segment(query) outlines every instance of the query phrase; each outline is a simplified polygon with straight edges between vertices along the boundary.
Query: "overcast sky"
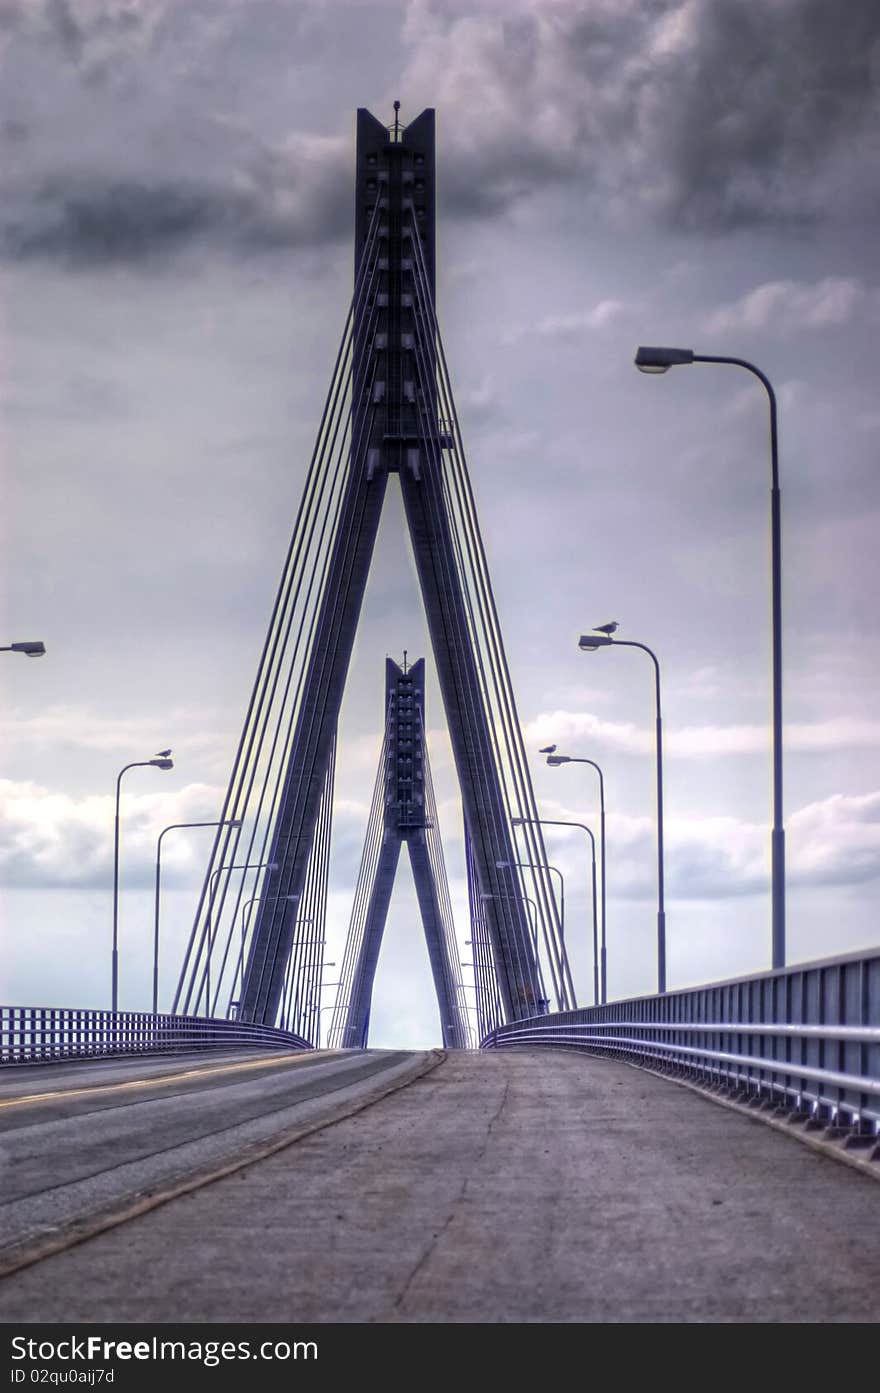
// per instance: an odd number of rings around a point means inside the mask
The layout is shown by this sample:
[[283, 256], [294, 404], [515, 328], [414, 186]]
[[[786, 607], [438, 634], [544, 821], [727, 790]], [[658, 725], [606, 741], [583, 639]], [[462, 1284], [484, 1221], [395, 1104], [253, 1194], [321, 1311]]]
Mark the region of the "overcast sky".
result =
[[[596, 787], [588, 767], [545, 769], [536, 748], [549, 741], [602, 763], [607, 783], [609, 991], [616, 996], [654, 989], [653, 707], [648, 659], [629, 650], [579, 654], [577, 634], [607, 619], [658, 651], [663, 667], [666, 736], [669, 985], [764, 969], [769, 959], [769, 469], [766, 402], [758, 383], [737, 369], [696, 366], [649, 379], [631, 366], [638, 343], [669, 343], [754, 359], [775, 382], [780, 402], [790, 960], [877, 944], [880, 867], [878, 332], [879, 325], [880, 9], [874, 0], [582, 0], [570, 3], [301, 3], [264, 0], [0, 0], [3, 641], [42, 637], [49, 653], [39, 661], [4, 655], [1, 846], [5, 925], [0, 997], [13, 1003], [108, 1004], [114, 779], [120, 766], [172, 745], [175, 771], [132, 770], [124, 789], [121, 1002], [148, 1004], [155, 836], [169, 823], [217, 816], [351, 290], [355, 108], [366, 105], [384, 121], [437, 107], [438, 307], [542, 816], [596, 821]], [[380, 739], [385, 654], [431, 655], [393, 480], [343, 711], [329, 957], [339, 963]], [[440, 1034], [416, 904], [404, 861], [375, 989], [372, 1043], [435, 1043]], [[163, 979], [170, 990], [197, 896], [210, 833], [176, 833], [167, 838]], [[429, 676], [431, 747], [462, 946], [465, 940], [460, 811], [437, 685]], [[564, 833], [547, 841], [566, 878], [567, 929], [581, 999], [590, 1000], [585, 845]]]

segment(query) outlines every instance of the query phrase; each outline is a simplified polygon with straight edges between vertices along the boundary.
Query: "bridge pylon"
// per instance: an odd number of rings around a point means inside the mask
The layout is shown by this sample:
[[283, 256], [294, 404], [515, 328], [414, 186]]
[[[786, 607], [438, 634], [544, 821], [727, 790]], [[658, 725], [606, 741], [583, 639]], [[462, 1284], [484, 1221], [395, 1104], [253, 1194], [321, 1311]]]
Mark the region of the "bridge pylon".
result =
[[452, 1048], [466, 1048], [471, 1042], [429, 762], [425, 718], [425, 660], [401, 666], [388, 657], [386, 661], [385, 724], [374, 803], [375, 820], [379, 825], [378, 839], [373, 834], [372, 817], [367, 832], [339, 990], [327, 1043], [366, 1047], [373, 986], [391, 896], [403, 844], [408, 850], [440, 1015], [443, 1045]]
[[[461, 791], [464, 816], [503, 1021], [544, 1010], [551, 991], [560, 1009], [573, 1004], [573, 990], [541, 835], [436, 316], [435, 303], [435, 118], [429, 108], [408, 125], [386, 127], [366, 109], [357, 112], [354, 296], [223, 814], [243, 819], [250, 850], [243, 856], [229, 833], [217, 836], [211, 867], [237, 860], [260, 867], [237, 1014], [246, 1021], [276, 1022], [300, 919], [297, 908], [304, 890], [353, 647], [389, 476], [397, 473]], [[192, 994], [216, 936], [204, 929], [204, 896], [178, 994], [183, 1004]], [[531, 867], [531, 895], [525, 895], [523, 865]], [[524, 814], [524, 829], [516, 834], [511, 817]], [[529, 905], [536, 904], [540, 924], [530, 918]]]

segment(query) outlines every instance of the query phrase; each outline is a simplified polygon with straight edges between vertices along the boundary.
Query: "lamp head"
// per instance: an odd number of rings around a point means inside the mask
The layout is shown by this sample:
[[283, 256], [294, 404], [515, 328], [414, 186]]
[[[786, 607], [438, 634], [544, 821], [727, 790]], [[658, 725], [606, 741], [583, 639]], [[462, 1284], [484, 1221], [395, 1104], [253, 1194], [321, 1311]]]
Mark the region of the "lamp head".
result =
[[554, 767], [562, 765], [571, 761], [571, 757], [564, 755], [551, 754], [547, 756], [547, 764]]
[[637, 368], [644, 373], [662, 374], [666, 372], [672, 365], [691, 364], [694, 360], [693, 350], [653, 346], [654, 347], [640, 346], [637, 351], [634, 362]]
[[582, 651], [594, 651], [600, 647], [610, 645], [614, 642], [610, 635], [602, 633], [583, 634], [579, 639], [578, 647]]
[[172, 759], [157, 759], [159, 758], [148, 761], [149, 764], [163, 770], [169, 770], [174, 767]]
[[11, 651], [22, 653], [29, 657], [41, 656], [45, 654], [45, 644], [41, 641], [23, 641], [11, 644]]

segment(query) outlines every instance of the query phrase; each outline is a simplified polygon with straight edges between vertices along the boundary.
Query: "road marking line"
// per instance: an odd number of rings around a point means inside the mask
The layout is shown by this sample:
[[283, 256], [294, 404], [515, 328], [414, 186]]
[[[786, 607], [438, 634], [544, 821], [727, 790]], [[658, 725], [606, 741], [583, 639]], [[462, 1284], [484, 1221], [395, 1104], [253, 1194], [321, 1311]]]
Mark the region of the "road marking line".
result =
[[120, 1091], [164, 1086], [184, 1080], [218, 1074], [240, 1072], [278, 1064], [292, 1065], [319, 1058], [328, 1058], [349, 1052], [339, 1049], [332, 1050], [303, 1052], [290, 1057], [286, 1056], [263, 1057], [238, 1063], [188, 1070], [175, 1074], [111, 1084], [100, 1084], [74, 1089], [64, 1089], [0, 1101], [0, 1109], [4, 1109], [61, 1099], [65, 1099], [92, 1094], [107, 1094]]
[[[14, 1243], [0, 1254], [0, 1279], [15, 1272], [86, 1241], [147, 1213], [183, 1195], [197, 1191], [279, 1153], [304, 1138], [358, 1114], [415, 1081], [443, 1063], [447, 1056], [444, 1050], [416, 1052], [419, 1056], [415, 1068], [381, 1085], [382, 1070], [376, 1071], [376, 1087], [364, 1098], [337, 1104], [325, 1117], [293, 1127], [270, 1142], [257, 1143], [245, 1152], [213, 1168], [171, 1181], [164, 1189], [143, 1194], [134, 1201], [98, 1214], [75, 1220], [65, 1229], [50, 1230], [32, 1240], [30, 1248]], [[342, 1054], [351, 1051], [335, 1050], [321, 1053]], [[392, 1068], [399, 1071], [404, 1067], [398, 1064]]]

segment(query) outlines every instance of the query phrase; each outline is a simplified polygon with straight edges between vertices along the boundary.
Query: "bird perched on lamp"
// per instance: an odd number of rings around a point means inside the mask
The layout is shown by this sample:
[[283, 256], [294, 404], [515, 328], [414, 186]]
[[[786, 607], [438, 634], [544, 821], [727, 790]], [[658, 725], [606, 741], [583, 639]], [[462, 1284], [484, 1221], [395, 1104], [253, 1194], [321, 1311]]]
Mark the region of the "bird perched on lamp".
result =
[[605, 624], [594, 626], [594, 632], [602, 632], [609, 636], [609, 637], [615, 633], [619, 626], [618, 621], [612, 621]]
[[157, 758], [167, 758], [171, 755], [172, 751], [170, 748], [163, 751], [156, 753], [154, 757]]
[[548, 746], [542, 748], [538, 751], [543, 754], [549, 754], [554, 753], [557, 747], [555, 743]]

